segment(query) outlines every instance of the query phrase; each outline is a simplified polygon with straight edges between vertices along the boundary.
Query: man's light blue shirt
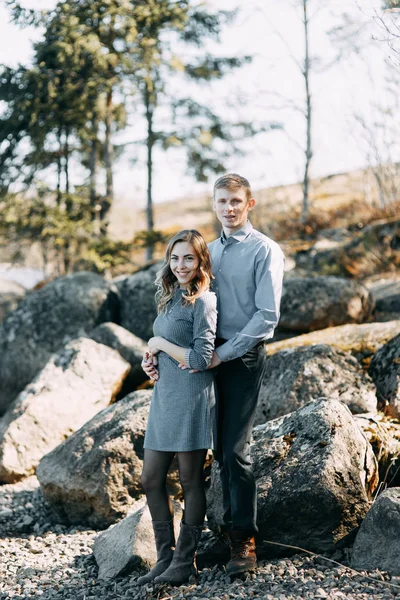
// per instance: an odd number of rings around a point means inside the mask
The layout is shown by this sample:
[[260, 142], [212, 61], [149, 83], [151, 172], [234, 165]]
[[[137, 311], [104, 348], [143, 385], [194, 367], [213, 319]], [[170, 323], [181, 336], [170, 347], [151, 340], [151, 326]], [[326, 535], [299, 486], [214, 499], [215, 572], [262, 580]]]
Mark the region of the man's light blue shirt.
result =
[[244, 227], [228, 237], [222, 232], [221, 236], [209, 244], [212, 261], [212, 270], [215, 278], [212, 287], [217, 296], [218, 313], [217, 336], [228, 341], [216, 349], [219, 358], [224, 362], [240, 357], [260, 342], [273, 337], [274, 330], [278, 323], [284, 266], [284, 255], [278, 244], [252, 227], [248, 220]]

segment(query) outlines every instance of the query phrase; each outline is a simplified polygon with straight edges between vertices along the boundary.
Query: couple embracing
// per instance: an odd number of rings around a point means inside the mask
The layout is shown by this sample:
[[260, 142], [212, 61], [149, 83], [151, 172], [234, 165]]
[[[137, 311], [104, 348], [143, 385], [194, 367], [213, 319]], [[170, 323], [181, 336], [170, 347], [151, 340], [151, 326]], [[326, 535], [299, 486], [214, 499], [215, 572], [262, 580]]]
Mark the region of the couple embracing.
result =
[[[207, 246], [198, 231], [186, 230], [175, 235], [168, 244], [164, 263], [156, 278], [158, 315], [154, 323], [154, 337], [150, 339], [141, 367], [155, 383], [144, 444], [144, 465], [141, 479], [151, 514], [157, 550], [157, 561], [152, 570], [138, 580], [139, 585], [151, 582], [180, 585], [196, 574], [195, 555], [200, 538], [206, 510], [203, 468], [208, 448], [213, 450], [219, 465], [222, 486], [224, 515], [221, 530], [231, 548], [231, 558], [226, 567], [227, 573], [232, 575], [256, 569], [255, 538], [256, 530], [256, 485], [250, 462], [250, 439], [265, 362], [264, 341], [272, 337], [278, 321], [283, 276], [284, 256], [278, 245], [253, 227], [247, 218], [255, 203], [248, 180], [236, 174], [228, 174], [219, 178], [214, 185], [213, 208], [222, 226], [221, 236]], [[175, 543], [171, 502], [166, 489], [167, 472], [176, 453], [178, 459], [179, 473], [184, 496], [184, 514], [178, 539]]]

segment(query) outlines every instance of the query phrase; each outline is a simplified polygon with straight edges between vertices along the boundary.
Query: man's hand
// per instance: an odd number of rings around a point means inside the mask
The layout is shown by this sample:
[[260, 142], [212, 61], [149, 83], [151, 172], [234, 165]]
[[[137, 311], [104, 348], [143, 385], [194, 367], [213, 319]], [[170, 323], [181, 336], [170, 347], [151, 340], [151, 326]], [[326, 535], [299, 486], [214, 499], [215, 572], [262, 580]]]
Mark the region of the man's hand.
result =
[[156, 381], [159, 379], [159, 374], [156, 368], [157, 362], [157, 358], [149, 349], [144, 353], [142, 361], [141, 367], [151, 380]]
[[210, 366], [207, 368], [211, 369], [216, 367], [222, 363], [222, 362], [217, 353], [214, 350]]

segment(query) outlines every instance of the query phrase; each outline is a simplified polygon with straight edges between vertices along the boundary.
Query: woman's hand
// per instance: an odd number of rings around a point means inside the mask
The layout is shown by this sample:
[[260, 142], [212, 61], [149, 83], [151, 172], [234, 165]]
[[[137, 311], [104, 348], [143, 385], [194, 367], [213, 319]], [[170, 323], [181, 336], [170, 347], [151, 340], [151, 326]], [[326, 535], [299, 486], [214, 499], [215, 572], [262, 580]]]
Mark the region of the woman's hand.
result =
[[165, 339], [159, 336], [156, 336], [149, 339], [148, 344], [149, 349], [153, 355], [157, 354], [158, 353], [162, 350], [162, 345], [164, 340]]
[[153, 355], [149, 348], [144, 354], [141, 365], [142, 368], [151, 380], [156, 381], [160, 378], [159, 377], [158, 371], [156, 368], [157, 362], [157, 357]]

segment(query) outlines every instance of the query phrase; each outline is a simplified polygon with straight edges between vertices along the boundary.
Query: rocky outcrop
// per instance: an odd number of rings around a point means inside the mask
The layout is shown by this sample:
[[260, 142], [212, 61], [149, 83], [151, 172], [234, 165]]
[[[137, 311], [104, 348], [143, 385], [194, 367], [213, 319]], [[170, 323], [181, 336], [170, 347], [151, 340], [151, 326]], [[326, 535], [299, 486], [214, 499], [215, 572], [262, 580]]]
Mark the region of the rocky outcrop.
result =
[[[348, 408], [336, 400], [322, 400], [312, 401], [291, 414], [258, 426], [253, 430], [254, 440], [251, 446], [251, 453], [258, 490], [258, 520], [259, 534], [258, 555], [272, 556], [291, 551], [268, 543], [268, 541], [296, 546], [320, 553], [332, 550], [337, 542], [346, 536], [359, 525], [369, 509], [371, 496], [378, 483], [377, 463], [371, 448], [360, 428], [356, 424]], [[211, 484], [207, 494], [208, 504], [207, 513], [210, 525], [214, 530], [221, 520], [222, 514], [221, 490], [216, 463], [212, 468]]]
[[95, 528], [106, 528], [122, 517], [126, 516], [132, 505], [143, 493], [140, 483], [143, 457], [143, 445], [149, 407], [151, 392], [146, 390], [135, 392], [102, 411], [79, 430], [42, 459], [37, 469], [37, 474], [43, 495], [51, 506], [58, 520], [68, 523], [89, 525]]
[[371, 314], [374, 306], [372, 296], [366, 287], [358, 282], [336, 277], [324, 276], [315, 277], [292, 277], [284, 281], [281, 305], [281, 315], [279, 323], [279, 329], [284, 330], [303, 332], [318, 330], [350, 323], [363, 323]]
[[[125, 576], [140, 567], [152, 567], [157, 559], [151, 515], [145, 500], [141, 499], [132, 508], [132, 513], [99, 535], [95, 540], [93, 547], [93, 553], [99, 567], [98, 578], [103, 579], [108, 579], [118, 576]], [[182, 510], [179, 503], [173, 501], [175, 537], [178, 538], [180, 521], [182, 517]]]
[[119, 288], [121, 305], [121, 325], [132, 333], [146, 341], [153, 336], [153, 324], [157, 315], [154, 297], [156, 291], [156, 287], [154, 283], [157, 271], [161, 268], [161, 263], [157, 263], [145, 269], [140, 271], [125, 279], [119, 284]]
[[17, 309], [9, 313], [0, 327], [0, 415], [4, 412], [17, 395], [35, 376], [45, 365], [53, 353], [72, 339], [88, 333], [97, 325], [106, 321], [119, 321], [119, 303], [116, 288], [97, 274], [81, 272], [56, 279], [39, 290], [32, 292], [21, 301]]
[[266, 347], [268, 356], [283, 349], [305, 346], [310, 346], [316, 344], [326, 344], [347, 352], [350, 352], [359, 359], [371, 357], [377, 350], [396, 335], [400, 334], [400, 320], [396, 320], [380, 323], [369, 323], [358, 325], [344, 325], [297, 336], [292, 338], [270, 343]]
[[125, 380], [121, 393], [121, 398], [133, 391], [145, 381], [149, 380], [141, 367], [142, 358], [147, 346], [145, 342], [124, 328], [114, 323], [108, 322], [100, 325], [94, 329], [90, 335], [90, 338], [97, 342], [105, 345], [118, 351], [121, 356], [130, 364], [131, 368]]
[[10, 312], [16, 309], [20, 301], [25, 295], [25, 288], [21, 285], [14, 281], [0, 278], [0, 323], [4, 320], [5, 316]]
[[346, 277], [363, 278], [386, 270], [389, 271], [400, 265], [400, 220], [397, 218], [388, 220], [382, 220], [368, 225], [360, 229], [353, 228], [350, 240], [343, 239], [325, 249], [320, 249], [318, 244], [308, 250], [299, 252], [296, 256], [296, 266], [314, 274], [342, 276]]
[[372, 359], [370, 365], [369, 372], [375, 383], [377, 391], [378, 405], [386, 414], [392, 417], [400, 418], [400, 333], [378, 350]]
[[310, 401], [324, 396], [330, 398], [339, 400], [348, 406], [352, 413], [376, 412], [377, 401], [374, 386], [370, 378], [362, 369], [356, 359], [350, 354], [326, 345], [321, 344], [299, 348], [294, 348], [280, 351], [267, 358], [265, 374], [260, 391], [255, 423], [257, 425], [291, 412]]
[[129, 371], [129, 364], [114, 350], [85, 338], [81, 338], [71, 342], [53, 356], [36, 378], [18, 396], [0, 422], [0, 481], [10, 483], [14, 482], [33, 473], [41, 458], [67, 438], [102, 409], [109, 405], [121, 388], [124, 378]]
[[356, 537], [352, 552], [351, 565], [357, 569], [371, 571], [378, 569], [386, 571], [393, 576], [400, 576], [399, 546], [400, 532], [400, 487], [388, 489], [378, 496], [362, 523]]

